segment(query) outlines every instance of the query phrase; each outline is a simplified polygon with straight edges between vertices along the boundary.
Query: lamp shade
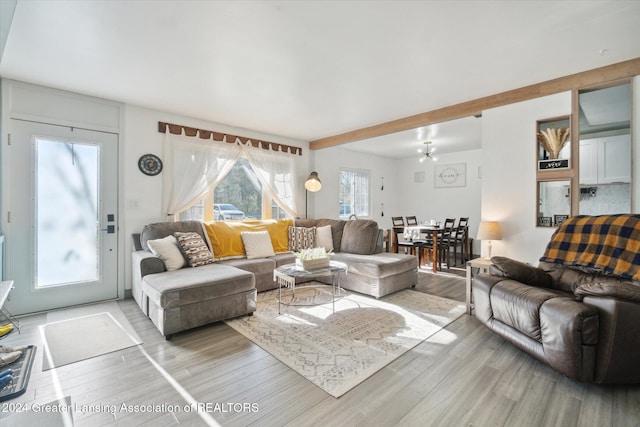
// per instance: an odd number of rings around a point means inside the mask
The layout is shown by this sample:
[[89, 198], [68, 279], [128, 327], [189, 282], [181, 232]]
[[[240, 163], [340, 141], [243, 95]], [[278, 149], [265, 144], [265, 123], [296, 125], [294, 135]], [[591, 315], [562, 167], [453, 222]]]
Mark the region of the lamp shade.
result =
[[479, 226], [477, 237], [478, 240], [502, 240], [502, 235], [499, 222], [491, 221], [482, 221]]
[[311, 192], [316, 192], [320, 190], [322, 186], [321, 182], [316, 171], [312, 171], [306, 180], [304, 185], [306, 190], [310, 191]]

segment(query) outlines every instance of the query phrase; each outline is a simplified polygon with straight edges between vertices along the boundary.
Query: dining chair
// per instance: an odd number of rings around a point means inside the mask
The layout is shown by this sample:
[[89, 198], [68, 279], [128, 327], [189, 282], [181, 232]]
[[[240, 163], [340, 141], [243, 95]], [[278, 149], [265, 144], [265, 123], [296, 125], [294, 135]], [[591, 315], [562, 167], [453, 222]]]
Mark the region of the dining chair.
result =
[[458, 225], [452, 228], [447, 242], [448, 246], [447, 250], [453, 249], [453, 257], [454, 261], [453, 266], [457, 265], [458, 261], [457, 255], [458, 253], [458, 248], [460, 248], [460, 261], [463, 262], [467, 259], [468, 243], [468, 225], [469, 217], [461, 217], [458, 221]]
[[416, 216], [406, 216], [406, 225], [409, 226], [416, 226], [418, 225], [417, 218]]
[[393, 238], [392, 251], [396, 253], [399, 251], [399, 247], [405, 247], [405, 253], [408, 245], [404, 244], [405, 241], [403, 237], [405, 223], [404, 221], [404, 217], [400, 216], [392, 216], [392, 228]]
[[392, 217], [392, 223], [393, 227], [404, 227], [405, 224], [404, 219], [402, 216], [396, 216]]
[[405, 253], [415, 254], [416, 246], [413, 241], [404, 239], [404, 227], [393, 227], [393, 231], [395, 238], [395, 248], [397, 253], [400, 248], [404, 248]]
[[446, 255], [446, 262], [448, 269], [452, 266], [451, 264], [450, 249], [455, 241], [455, 236], [454, 231], [456, 219], [454, 218], [446, 218], [442, 230], [441, 237], [439, 240], [438, 252], [443, 259], [438, 261], [442, 263], [442, 261]]

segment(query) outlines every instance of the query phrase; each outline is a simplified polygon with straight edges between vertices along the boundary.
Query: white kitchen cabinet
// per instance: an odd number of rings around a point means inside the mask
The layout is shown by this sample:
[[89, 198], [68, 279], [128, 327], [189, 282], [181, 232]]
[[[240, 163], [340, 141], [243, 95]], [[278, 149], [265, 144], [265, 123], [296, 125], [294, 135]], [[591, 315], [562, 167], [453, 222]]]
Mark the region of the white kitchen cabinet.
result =
[[598, 147], [598, 183], [602, 184], [609, 183], [630, 183], [631, 179], [631, 162], [630, 135], [620, 135], [612, 137], [599, 138]]
[[631, 179], [631, 162], [630, 135], [617, 135], [617, 136], [597, 138], [580, 141], [580, 185], [588, 185], [618, 183], [630, 183]]
[[598, 183], [598, 146], [596, 138], [587, 140], [580, 141], [579, 166], [579, 171], [580, 177], [579, 181], [581, 185], [594, 185]]

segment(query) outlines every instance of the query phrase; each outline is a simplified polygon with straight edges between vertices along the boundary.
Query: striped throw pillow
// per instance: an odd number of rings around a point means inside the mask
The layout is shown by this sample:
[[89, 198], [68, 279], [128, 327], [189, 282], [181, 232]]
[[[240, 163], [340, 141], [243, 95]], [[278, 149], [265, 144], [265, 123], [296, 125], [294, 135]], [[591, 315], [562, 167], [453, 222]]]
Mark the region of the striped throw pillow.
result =
[[195, 232], [176, 232], [174, 235], [178, 242], [178, 244], [188, 263], [192, 267], [197, 267], [213, 263], [214, 259], [213, 255], [200, 235]]
[[316, 227], [296, 227], [290, 226], [288, 230], [289, 238], [289, 250], [294, 252], [299, 251], [302, 249], [306, 249], [315, 247], [316, 241]]

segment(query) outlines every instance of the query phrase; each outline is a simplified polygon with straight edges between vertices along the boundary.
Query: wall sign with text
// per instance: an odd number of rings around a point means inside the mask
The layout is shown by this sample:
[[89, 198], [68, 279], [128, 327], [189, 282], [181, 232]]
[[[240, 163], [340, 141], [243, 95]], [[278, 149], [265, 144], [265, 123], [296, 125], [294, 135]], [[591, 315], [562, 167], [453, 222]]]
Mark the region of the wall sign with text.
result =
[[437, 188], [460, 187], [466, 187], [466, 163], [456, 163], [457, 164], [434, 165], [434, 187]]

